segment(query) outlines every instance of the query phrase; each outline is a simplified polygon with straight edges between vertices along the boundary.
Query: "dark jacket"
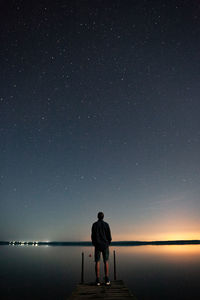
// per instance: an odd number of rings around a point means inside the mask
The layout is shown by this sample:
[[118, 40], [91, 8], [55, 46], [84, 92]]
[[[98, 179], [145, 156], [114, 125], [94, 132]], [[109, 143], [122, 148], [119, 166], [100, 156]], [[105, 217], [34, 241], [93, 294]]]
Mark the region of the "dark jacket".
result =
[[109, 224], [105, 222], [102, 220], [98, 220], [97, 222], [93, 223], [92, 228], [92, 233], [91, 235], [92, 243], [97, 249], [102, 250], [106, 249], [110, 244], [112, 239], [110, 229]]

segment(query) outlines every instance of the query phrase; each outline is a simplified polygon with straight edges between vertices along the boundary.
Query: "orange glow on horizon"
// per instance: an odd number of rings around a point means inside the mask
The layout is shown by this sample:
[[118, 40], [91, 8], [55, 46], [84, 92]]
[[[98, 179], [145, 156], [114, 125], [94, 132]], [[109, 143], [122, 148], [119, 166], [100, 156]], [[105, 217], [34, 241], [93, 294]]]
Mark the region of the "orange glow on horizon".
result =
[[200, 234], [198, 231], [197, 233], [185, 232], [186, 233], [180, 232], [181, 233], [176, 233], [151, 234], [147, 235], [142, 234], [132, 235], [113, 235], [113, 241], [164, 241], [183, 240], [200, 240]]

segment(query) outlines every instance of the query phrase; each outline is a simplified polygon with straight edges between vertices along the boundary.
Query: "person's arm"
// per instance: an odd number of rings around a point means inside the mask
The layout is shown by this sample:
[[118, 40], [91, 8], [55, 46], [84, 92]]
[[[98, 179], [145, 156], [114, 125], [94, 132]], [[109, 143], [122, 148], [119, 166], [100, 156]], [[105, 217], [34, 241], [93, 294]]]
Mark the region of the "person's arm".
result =
[[95, 247], [96, 237], [96, 233], [94, 224], [92, 225], [91, 236], [92, 243]]
[[110, 228], [108, 223], [107, 225], [107, 239], [109, 243], [110, 244], [112, 240], [112, 238]]

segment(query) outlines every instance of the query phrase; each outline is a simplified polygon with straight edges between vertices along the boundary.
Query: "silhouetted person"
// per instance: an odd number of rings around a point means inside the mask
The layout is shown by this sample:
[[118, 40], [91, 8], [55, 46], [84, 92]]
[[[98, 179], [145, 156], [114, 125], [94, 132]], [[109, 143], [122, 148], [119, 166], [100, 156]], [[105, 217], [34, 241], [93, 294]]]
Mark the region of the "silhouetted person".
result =
[[109, 258], [109, 246], [112, 240], [111, 235], [109, 224], [103, 221], [104, 216], [103, 212], [99, 212], [97, 216], [98, 217], [98, 221], [92, 224], [92, 232], [91, 236], [92, 242], [95, 248], [95, 263], [96, 279], [96, 283], [99, 287], [100, 283], [100, 279], [99, 281], [100, 273], [100, 254], [102, 253], [104, 263], [105, 279], [105, 283], [106, 285], [110, 285], [109, 276], [108, 278], [109, 272], [109, 266], [108, 262]]

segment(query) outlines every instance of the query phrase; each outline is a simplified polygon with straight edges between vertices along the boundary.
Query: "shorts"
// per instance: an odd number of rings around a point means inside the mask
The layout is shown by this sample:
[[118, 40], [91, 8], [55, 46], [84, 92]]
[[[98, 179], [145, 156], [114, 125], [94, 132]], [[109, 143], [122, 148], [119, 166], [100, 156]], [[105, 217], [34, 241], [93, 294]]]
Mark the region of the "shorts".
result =
[[102, 250], [100, 250], [95, 247], [95, 262], [99, 262], [100, 260], [100, 256], [102, 252], [102, 254], [104, 263], [109, 260], [109, 247], [106, 248]]

